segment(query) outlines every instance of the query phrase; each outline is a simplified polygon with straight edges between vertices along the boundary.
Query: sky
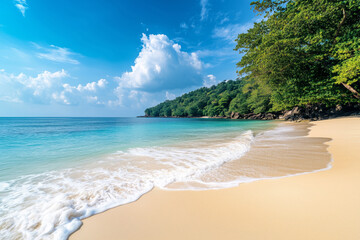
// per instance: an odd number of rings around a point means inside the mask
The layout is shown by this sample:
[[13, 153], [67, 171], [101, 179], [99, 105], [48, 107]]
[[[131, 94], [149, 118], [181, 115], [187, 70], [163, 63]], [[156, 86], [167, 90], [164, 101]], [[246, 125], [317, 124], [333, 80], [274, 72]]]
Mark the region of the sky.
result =
[[250, 7], [251, 0], [185, 0], [181, 1], [159, 0], [75, 0], [0, 0], [0, 116], [28, 116], [127, 117], [143, 115], [145, 109], [168, 99], [170, 100], [192, 90], [202, 87], [209, 87], [221, 81], [237, 78], [236, 65], [242, 56], [234, 50], [237, 34], [246, 32], [259, 18]]

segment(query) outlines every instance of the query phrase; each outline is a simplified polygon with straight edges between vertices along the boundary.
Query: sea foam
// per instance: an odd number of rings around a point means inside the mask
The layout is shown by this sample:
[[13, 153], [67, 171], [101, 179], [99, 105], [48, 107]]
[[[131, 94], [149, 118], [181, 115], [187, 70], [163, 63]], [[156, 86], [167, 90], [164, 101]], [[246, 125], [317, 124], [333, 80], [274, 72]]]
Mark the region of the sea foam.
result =
[[81, 219], [106, 210], [110, 208], [134, 201], [154, 187], [165, 188], [168, 184], [176, 182], [198, 181], [203, 174], [216, 168], [227, 162], [240, 158], [249, 150], [254, 139], [252, 131], [247, 131], [239, 136], [222, 141], [189, 142], [179, 145], [160, 147], [131, 148], [126, 151], [120, 151], [105, 157], [82, 168], [75, 168], [24, 176], [7, 182], [0, 182], [0, 239], [67, 239], [69, 235], [81, 226]]

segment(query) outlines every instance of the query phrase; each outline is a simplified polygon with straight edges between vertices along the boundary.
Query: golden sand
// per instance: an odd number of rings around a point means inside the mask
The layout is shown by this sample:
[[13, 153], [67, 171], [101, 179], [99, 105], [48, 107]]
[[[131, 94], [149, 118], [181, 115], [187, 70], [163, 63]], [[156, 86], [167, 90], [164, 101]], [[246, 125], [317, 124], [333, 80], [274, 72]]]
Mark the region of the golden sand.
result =
[[313, 137], [332, 138], [328, 149], [334, 158], [333, 166], [330, 170], [278, 179], [273, 179], [241, 184], [237, 187], [228, 189], [203, 191], [162, 191], [156, 189], [145, 195], [139, 200], [133, 203], [115, 208], [84, 220], [84, 224], [82, 228], [71, 236], [70, 239], [108, 239], [170, 240], [185, 239], [297, 239], [360, 239], [360, 118], [341, 118], [315, 122], [308, 136]]

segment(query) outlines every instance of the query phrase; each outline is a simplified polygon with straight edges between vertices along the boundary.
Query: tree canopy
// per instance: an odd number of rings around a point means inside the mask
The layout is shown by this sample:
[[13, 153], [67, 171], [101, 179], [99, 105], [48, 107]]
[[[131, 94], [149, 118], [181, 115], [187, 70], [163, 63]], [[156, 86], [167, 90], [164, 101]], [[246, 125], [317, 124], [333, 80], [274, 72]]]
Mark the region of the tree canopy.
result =
[[250, 84], [254, 87], [261, 85], [270, 89], [270, 102], [273, 110], [282, 110], [299, 105], [318, 103], [329, 105], [350, 103], [358, 101], [360, 87], [359, 83], [360, 71], [360, 1], [356, 0], [341, 1], [337, 0], [264, 0], [251, 3], [255, 11], [265, 18], [261, 22], [255, 23], [253, 28], [246, 33], [238, 35], [236, 50], [245, 55], [237, 65], [240, 69], [238, 74], [247, 76], [254, 81]]
[[152, 116], [156, 117], [161, 116], [168, 117], [175, 116], [180, 117], [219, 116], [229, 116], [233, 112], [244, 114], [248, 113], [252, 111], [256, 111], [253, 104], [247, 102], [249, 92], [245, 93], [241, 91], [245, 82], [242, 78], [235, 81], [231, 80], [224, 81], [215, 86], [209, 88], [205, 87], [199, 89], [185, 94], [173, 100], [164, 102], [154, 107], [145, 110], [145, 114], [148, 116]]

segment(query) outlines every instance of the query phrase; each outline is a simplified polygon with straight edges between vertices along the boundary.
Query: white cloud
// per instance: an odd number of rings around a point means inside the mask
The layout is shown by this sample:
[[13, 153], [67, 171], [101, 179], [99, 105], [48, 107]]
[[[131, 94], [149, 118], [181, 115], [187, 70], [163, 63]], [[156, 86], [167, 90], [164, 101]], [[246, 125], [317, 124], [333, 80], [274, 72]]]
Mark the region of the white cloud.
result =
[[97, 82], [95, 82], [87, 83], [86, 85], [82, 85], [80, 84], [75, 88], [79, 91], [96, 91], [97, 88], [104, 88], [107, 83], [106, 79], [101, 79]]
[[221, 38], [228, 41], [234, 42], [238, 35], [238, 34], [245, 33], [253, 26], [253, 23], [248, 23], [244, 24], [230, 24], [224, 27], [219, 27], [214, 29], [213, 33], [213, 37], [217, 38]]
[[38, 49], [42, 51], [41, 53], [37, 53], [37, 55], [39, 58], [46, 59], [52, 61], [66, 63], [75, 64], [79, 64], [79, 61], [71, 57], [74, 55], [77, 55], [69, 50], [71, 49], [59, 47], [57, 46], [51, 45], [50, 48], [45, 48], [40, 46], [36, 44], [34, 44]]
[[207, 7], [208, 3], [208, 0], [200, 0], [201, 10], [200, 16], [200, 20], [202, 21], [206, 19], [208, 15], [208, 11]]
[[203, 66], [196, 53], [188, 53], [181, 50], [181, 46], [169, 39], [166, 35], [160, 34], [146, 36], [144, 33], [141, 39], [143, 43], [142, 49], [135, 61], [134, 66], [131, 66], [131, 71], [123, 73], [122, 76], [117, 78], [119, 81], [119, 88], [134, 89], [147, 92], [155, 92], [163, 90], [178, 89], [201, 84], [202, 78], [200, 73]]
[[28, 7], [27, 6], [26, 0], [15, 0], [15, 6], [20, 10], [21, 14], [25, 17], [25, 12]]
[[[52, 98], [57, 101], [66, 104], [76, 104], [80, 103], [84, 99], [88, 102], [94, 102], [97, 104], [102, 104], [99, 100], [99, 96], [88, 95], [94, 93], [101, 89], [105, 89], [105, 88], [108, 83], [106, 79], [101, 79], [96, 82], [91, 82], [84, 85], [80, 84], [76, 85], [78, 86], [73, 86], [67, 83], [62, 84], [62, 89], [57, 91], [52, 94]], [[108, 94], [105, 93], [104, 99], [105, 98], [109, 97]]]
[[177, 92], [203, 85], [203, 77], [201, 73], [206, 64], [202, 63], [196, 53], [191, 53], [182, 51], [181, 46], [168, 38], [167, 36], [162, 34], [154, 35], [150, 34], [149, 36], [143, 34], [141, 40], [143, 44], [141, 51], [131, 67], [131, 71], [123, 73], [120, 77], [113, 77], [118, 83], [117, 88], [113, 91], [117, 98], [109, 100], [107, 104], [111, 106], [118, 106], [136, 108], [145, 108], [155, 105], [164, 100], [164, 96], [167, 99], [173, 99], [176, 95], [170, 92]]
[[167, 100], [171, 100], [175, 99], [176, 95], [171, 93], [167, 91], [166, 91], [165, 95]]
[[[245, 33], [251, 28], [254, 26], [254, 23], [259, 22], [264, 19], [261, 15], [260, 17], [256, 18], [255, 18], [250, 22], [248, 22], [244, 24], [229, 24], [225, 26], [221, 27], [216, 27], [213, 32], [213, 37], [216, 38], [220, 38], [229, 41], [234, 42], [238, 35], [238, 34]], [[224, 20], [228, 20], [226, 17]], [[222, 20], [221, 25], [223, 23], [224, 23]]]
[[57, 92], [52, 93], [52, 95], [51, 95], [53, 100], [56, 100], [54, 101], [62, 103], [68, 105], [70, 105], [71, 104], [69, 100], [65, 95], [65, 91], [63, 91], [59, 93]]
[[209, 74], [205, 79], [204, 77], [203, 86], [208, 87], [210, 87], [217, 84], [217, 81], [215, 76], [211, 74]]
[[23, 101], [16, 97], [4, 96], [0, 96], [0, 101], [7, 102], [18, 103], [22, 103]]
[[223, 57], [236, 55], [237, 57], [237, 53], [233, 50], [233, 47], [222, 47], [224, 48], [214, 49], [210, 49], [212, 50], [207, 49], [201, 50], [196, 51], [197, 55], [201, 58], [206, 57]]
[[[45, 71], [39, 74], [35, 77], [28, 76], [23, 73], [17, 74], [19, 75], [9, 74], [4, 71], [0, 72], [0, 98], [2, 101], [21, 102], [48, 102], [51, 97], [51, 92], [61, 86], [61, 82], [64, 78], [68, 77], [67, 73], [63, 70], [54, 72]], [[17, 101], [12, 101], [15, 99]]]
[[229, 18], [228, 17], [224, 17], [220, 22], [220, 24], [224, 24], [224, 23], [229, 21]]
[[87, 98], [88, 102], [94, 102], [98, 104], [100, 104], [99, 100], [98, 102], [98, 97], [96, 96], [88, 96]]
[[60, 71], [52, 73], [48, 71], [44, 71], [44, 72], [37, 75], [37, 77], [28, 77], [24, 74], [21, 74], [18, 76], [21, 83], [23, 83], [26, 87], [34, 90], [33, 96], [34, 95], [35, 96], [39, 95], [46, 89], [47, 89], [51, 88], [54, 84], [54, 82], [68, 76], [66, 72], [63, 69]]
[[108, 83], [106, 79], [100, 79], [97, 83], [98, 87], [103, 88], [104, 88], [107, 83]]
[[123, 88], [119, 86], [114, 91], [115, 94], [117, 98], [114, 100], [109, 100], [107, 104], [114, 107], [117, 106], [125, 107], [130, 108], [145, 108], [143, 107], [147, 105], [149, 106], [157, 104], [159, 102], [155, 102], [154, 99], [159, 94], [155, 93], [150, 93], [142, 91], [131, 89], [129, 89]]
[[[63, 82], [71, 77], [63, 70], [60, 71], [54, 72], [45, 71], [39, 74], [35, 77], [29, 76], [23, 73], [17, 75], [9, 74], [4, 71], [0, 71], [0, 101], [21, 103], [19, 102], [28, 102], [48, 104], [55, 102], [67, 105], [83, 103], [83, 102], [100, 104], [102, 103], [99, 98], [115, 98], [114, 94], [108, 94], [106, 87], [108, 83], [106, 79], [101, 79], [96, 82], [85, 83], [84, 85], [80, 84], [73, 86], [68, 83]], [[98, 95], [94, 95], [95, 91]], [[99, 97], [98, 94], [102, 95]]]
[[180, 28], [184, 29], [188, 29], [188, 25], [184, 22], [180, 24]]

